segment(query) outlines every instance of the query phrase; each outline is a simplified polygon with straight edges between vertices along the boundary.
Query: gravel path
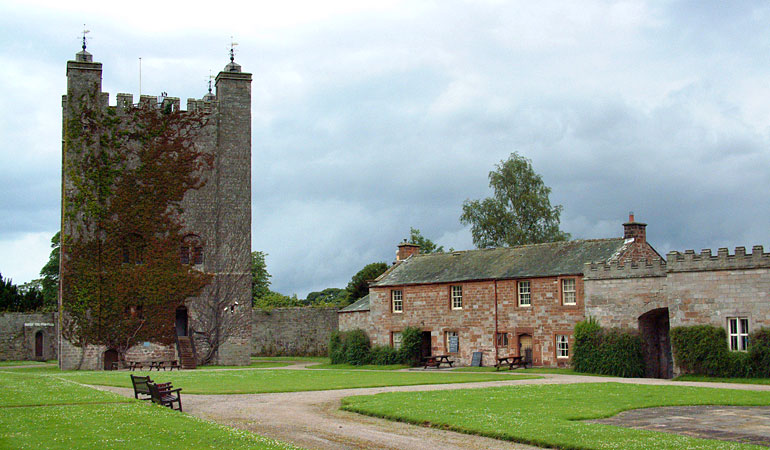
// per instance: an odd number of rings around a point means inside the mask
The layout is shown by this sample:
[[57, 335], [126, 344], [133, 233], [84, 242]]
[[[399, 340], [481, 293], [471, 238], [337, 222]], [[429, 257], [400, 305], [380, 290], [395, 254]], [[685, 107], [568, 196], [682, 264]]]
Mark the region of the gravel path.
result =
[[[388, 421], [339, 410], [340, 400], [345, 397], [356, 395], [370, 395], [384, 392], [444, 390], [513, 385], [612, 382], [639, 384], [713, 387], [752, 390], [770, 390], [770, 385], [743, 385], [724, 383], [678, 382], [655, 379], [625, 379], [621, 378], [547, 374], [541, 379], [515, 380], [439, 385], [408, 386], [285, 393], [229, 395], [183, 395], [184, 412], [215, 422], [244, 429], [305, 448], [327, 450], [354, 449], [384, 449], [423, 450], [434, 448], [451, 450], [470, 449], [538, 449], [534, 447], [482, 437]], [[132, 389], [106, 387], [100, 388], [133, 397]]]

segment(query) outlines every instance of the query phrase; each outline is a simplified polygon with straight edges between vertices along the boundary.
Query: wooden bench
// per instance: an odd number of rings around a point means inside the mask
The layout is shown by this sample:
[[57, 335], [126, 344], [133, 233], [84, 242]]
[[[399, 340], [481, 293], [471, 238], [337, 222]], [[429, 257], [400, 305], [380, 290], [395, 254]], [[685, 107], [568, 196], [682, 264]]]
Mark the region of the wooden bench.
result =
[[149, 376], [136, 376], [132, 374], [131, 378], [134, 390], [135, 398], [142, 400], [151, 400], [151, 394], [149, 384], [153, 382]]
[[[180, 395], [181, 388], [174, 389], [171, 383], [163, 383], [159, 384], [153, 383], [148, 383], [148, 385], [152, 402], [177, 410], [182, 411], [181, 400], [181, 393]], [[178, 408], [174, 408], [174, 403], [177, 403]]]
[[526, 369], [527, 363], [526, 359], [521, 356], [515, 356], [511, 355], [511, 356], [502, 357], [498, 357], [495, 366], [497, 371], [502, 367], [507, 365], [509, 370], [512, 370], [515, 366], [518, 368], [522, 368]]
[[433, 367], [440, 368], [441, 364], [445, 364], [452, 368], [454, 361], [449, 359], [449, 355], [436, 355], [434, 356], [428, 356], [423, 359], [424, 369], [426, 369], [429, 367]]

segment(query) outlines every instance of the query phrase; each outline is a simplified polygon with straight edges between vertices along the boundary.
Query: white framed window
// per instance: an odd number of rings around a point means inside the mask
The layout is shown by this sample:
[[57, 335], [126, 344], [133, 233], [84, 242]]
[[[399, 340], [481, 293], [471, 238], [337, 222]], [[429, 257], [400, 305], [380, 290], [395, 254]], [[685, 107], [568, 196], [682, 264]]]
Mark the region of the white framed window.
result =
[[459, 335], [457, 331], [446, 331], [446, 347], [448, 353], [455, 353], [459, 352]]
[[459, 310], [463, 308], [462, 290], [462, 286], [451, 286], [451, 309], [455, 310]]
[[531, 306], [531, 300], [530, 281], [518, 281], [518, 306], [525, 307]]
[[392, 290], [391, 293], [392, 313], [403, 313], [403, 295], [401, 290]]
[[402, 340], [402, 333], [400, 332], [393, 332], [392, 334], [392, 338], [393, 348], [398, 350], [401, 346]]
[[562, 303], [565, 305], [576, 305], [576, 299], [575, 278], [566, 278], [562, 280]]
[[749, 325], [748, 318], [739, 317], [727, 318], [728, 324], [728, 337], [730, 350], [735, 351], [744, 351], [748, 349], [749, 329]]
[[556, 335], [556, 358], [569, 358], [569, 341], [567, 335]]

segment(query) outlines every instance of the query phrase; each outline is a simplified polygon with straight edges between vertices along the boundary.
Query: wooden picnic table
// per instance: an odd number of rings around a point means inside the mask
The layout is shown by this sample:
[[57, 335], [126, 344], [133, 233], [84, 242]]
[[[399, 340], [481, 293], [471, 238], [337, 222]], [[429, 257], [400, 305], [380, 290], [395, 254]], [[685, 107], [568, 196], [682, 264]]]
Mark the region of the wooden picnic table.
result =
[[527, 363], [523, 356], [509, 355], [511, 356], [500, 357], [496, 358], [497, 362], [495, 365], [497, 371], [503, 366], [507, 365], [510, 371], [515, 365], [518, 368], [522, 367], [526, 369]]
[[441, 364], [445, 364], [452, 367], [454, 361], [449, 359], [451, 355], [432, 355], [424, 358], [423, 360], [425, 370], [429, 367], [433, 367], [440, 368]]
[[154, 369], [159, 371], [163, 368], [164, 372], [167, 368], [172, 371], [175, 367], [178, 371], [180, 368], [178, 361], [174, 360], [155, 360], [150, 362], [150, 372]]

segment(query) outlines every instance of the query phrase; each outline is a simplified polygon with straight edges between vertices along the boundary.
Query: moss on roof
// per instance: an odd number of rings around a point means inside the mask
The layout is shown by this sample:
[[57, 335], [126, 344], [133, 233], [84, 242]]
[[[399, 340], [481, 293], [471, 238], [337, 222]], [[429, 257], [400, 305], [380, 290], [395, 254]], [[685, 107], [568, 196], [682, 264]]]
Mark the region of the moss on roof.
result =
[[359, 299], [352, 304], [346, 307], [339, 310], [338, 312], [347, 312], [366, 311], [370, 311], [370, 306], [369, 293], [367, 295]]
[[415, 255], [399, 263], [386, 272], [370, 286], [378, 287], [411, 284], [440, 283], [473, 280], [498, 279], [507, 279], [582, 274], [584, 263], [610, 260], [621, 252], [624, 246], [624, 238], [579, 240], [501, 248], [474, 250], [437, 254]]

